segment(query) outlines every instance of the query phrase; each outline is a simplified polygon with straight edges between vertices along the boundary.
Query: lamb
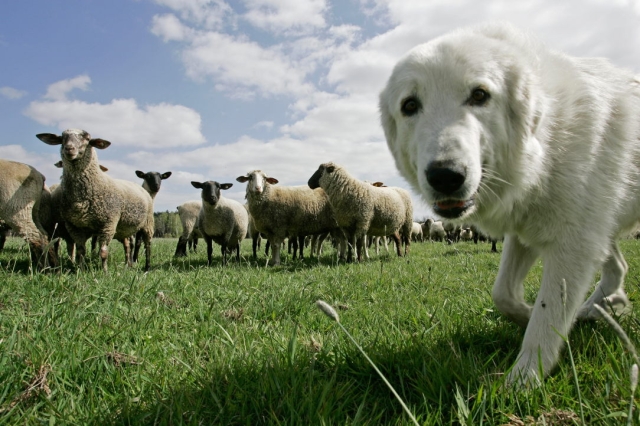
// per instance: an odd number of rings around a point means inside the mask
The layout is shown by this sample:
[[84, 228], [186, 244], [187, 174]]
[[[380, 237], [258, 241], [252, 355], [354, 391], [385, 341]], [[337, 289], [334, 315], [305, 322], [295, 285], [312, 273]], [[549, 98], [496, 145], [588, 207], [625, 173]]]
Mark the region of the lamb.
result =
[[411, 235], [411, 237], [412, 241], [417, 242], [422, 242], [423, 240], [423, 233], [421, 224], [420, 224], [416, 222], [412, 222]]
[[460, 239], [464, 240], [465, 241], [469, 241], [473, 239], [473, 232], [470, 227], [462, 227], [460, 233]]
[[406, 245], [404, 254], [407, 254], [410, 243], [411, 228], [413, 212], [410, 196], [407, 191], [399, 188], [383, 187], [375, 187], [353, 177], [343, 168], [331, 162], [321, 164], [318, 169], [311, 177], [308, 182], [309, 188], [322, 188], [326, 192], [334, 212], [336, 221], [345, 234], [348, 241], [348, 249], [347, 262], [353, 261], [353, 247], [357, 248], [357, 260], [362, 261], [365, 236], [385, 236], [390, 235], [395, 239], [398, 256], [402, 256], [401, 249], [401, 236]]
[[0, 217], [6, 226], [10, 227], [13, 232], [26, 240], [30, 248], [32, 263], [39, 271], [49, 267], [54, 268], [58, 266], [58, 259], [53, 247], [49, 245], [49, 239], [47, 233], [42, 224], [40, 212], [43, 196], [47, 196], [49, 192], [45, 185], [45, 177], [33, 167], [22, 163], [0, 159]]
[[105, 149], [112, 144], [105, 140], [91, 137], [87, 131], [76, 129], [67, 129], [59, 136], [54, 134], [44, 133], [36, 135], [41, 141], [50, 145], [61, 145], [60, 151], [63, 164], [63, 170], [61, 184], [61, 215], [67, 229], [75, 242], [79, 263], [84, 264], [86, 252], [86, 242], [93, 234], [97, 234], [103, 271], [107, 272], [108, 246], [113, 237], [124, 244], [127, 262], [130, 266], [130, 251], [129, 238], [142, 229], [146, 255], [145, 271], [150, 268], [151, 254], [151, 241], [154, 230], [153, 203], [151, 197], [141, 186], [129, 181], [114, 179], [100, 170], [97, 155], [94, 148]]
[[266, 237], [271, 247], [271, 263], [275, 265], [280, 264], [280, 257], [281, 243], [287, 238], [296, 238], [300, 236], [320, 234], [336, 230], [338, 226], [334, 218], [329, 200], [325, 192], [320, 189], [311, 189], [305, 186], [290, 187], [282, 186], [274, 186], [279, 182], [274, 177], [268, 177], [262, 170], [255, 170], [237, 178], [238, 182], [244, 183], [248, 182], [246, 189], [246, 197], [249, 211], [254, 220], [256, 229]]
[[174, 257], [182, 257], [187, 256], [187, 244], [195, 253], [197, 246], [198, 238], [202, 236], [197, 225], [197, 220], [202, 204], [202, 200], [193, 200], [184, 203], [177, 207], [178, 212], [182, 225], [183, 232], [179, 238]]
[[213, 181], [200, 182], [192, 181], [191, 185], [198, 189], [201, 189], [202, 205], [198, 218], [199, 229], [207, 244], [208, 265], [212, 264], [212, 240], [220, 245], [224, 265], [227, 265], [227, 253], [236, 250], [236, 260], [240, 262], [240, 246], [247, 233], [249, 218], [247, 210], [240, 202], [222, 197], [219, 190], [226, 190], [232, 187], [231, 183], [220, 183]]
[[[148, 192], [154, 202], [156, 196], [160, 189], [162, 181], [169, 178], [173, 173], [169, 171], [161, 174], [162, 173], [151, 171], [145, 173], [139, 170], [135, 170], [136, 176], [144, 180], [143, 181], [142, 187]], [[135, 238], [135, 245], [132, 262], [137, 262], [139, 250], [143, 239], [141, 231], [138, 231]]]

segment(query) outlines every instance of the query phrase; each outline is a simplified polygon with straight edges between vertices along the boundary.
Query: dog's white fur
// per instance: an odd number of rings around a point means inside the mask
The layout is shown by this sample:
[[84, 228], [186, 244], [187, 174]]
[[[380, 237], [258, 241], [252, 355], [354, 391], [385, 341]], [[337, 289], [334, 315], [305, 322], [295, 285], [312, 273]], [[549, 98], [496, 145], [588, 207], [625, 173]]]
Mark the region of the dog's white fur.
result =
[[[492, 294], [496, 305], [505, 316], [526, 328], [521, 351], [508, 379], [511, 384], [528, 385], [535, 384], [556, 365], [564, 341], [575, 318], [598, 318], [594, 304], [620, 312], [630, 304], [622, 286], [628, 267], [618, 247], [617, 239], [637, 226], [640, 216], [640, 82], [628, 71], [619, 69], [602, 59], [574, 58], [549, 49], [507, 24], [490, 24], [456, 31], [414, 48], [396, 65], [380, 98], [381, 119], [386, 138], [400, 172], [435, 210], [451, 215], [450, 205], [465, 206], [453, 215], [458, 222], [473, 223], [493, 237], [505, 236], [502, 259]], [[435, 161], [450, 165], [465, 176], [464, 183], [451, 194], [440, 193], [427, 181], [426, 170]], [[541, 286], [533, 307], [524, 301], [523, 281], [527, 272], [539, 257], [544, 267]], [[592, 295], [584, 301], [597, 268], [602, 267], [602, 277]], [[469, 99], [478, 87], [490, 95], [482, 105]], [[418, 101], [418, 111], [409, 115], [401, 106], [409, 98]]]

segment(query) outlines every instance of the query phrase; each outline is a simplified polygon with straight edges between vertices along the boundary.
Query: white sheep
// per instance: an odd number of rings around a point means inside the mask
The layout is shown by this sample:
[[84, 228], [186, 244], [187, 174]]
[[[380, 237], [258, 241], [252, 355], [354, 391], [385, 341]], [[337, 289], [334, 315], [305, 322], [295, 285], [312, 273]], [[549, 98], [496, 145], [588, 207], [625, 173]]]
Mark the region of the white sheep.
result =
[[417, 242], [422, 242], [423, 240], [423, 233], [421, 224], [420, 224], [416, 222], [412, 222], [411, 235], [412, 241]]
[[181, 222], [183, 231], [178, 241], [174, 256], [179, 257], [187, 256], [187, 246], [195, 252], [197, 249], [198, 238], [202, 237], [202, 236], [197, 225], [198, 216], [202, 206], [202, 200], [193, 200], [184, 203], [177, 207], [178, 212]]
[[279, 180], [268, 176], [260, 170], [255, 170], [237, 178], [237, 182], [248, 183], [246, 189], [246, 197], [249, 211], [254, 220], [256, 229], [266, 237], [271, 247], [271, 264], [280, 264], [280, 247], [285, 238], [292, 238], [329, 232], [338, 228], [327, 196], [323, 190], [319, 189], [313, 190], [305, 186], [290, 187], [284, 186], [276, 186]]
[[46, 178], [33, 167], [22, 163], [0, 159], [0, 217], [6, 226], [10, 227], [15, 234], [25, 239], [29, 245], [32, 262], [39, 270], [58, 266], [58, 259], [53, 247], [49, 242], [47, 232], [41, 222], [41, 209], [43, 205], [43, 197], [49, 196], [49, 192], [44, 183]]
[[198, 227], [207, 244], [208, 265], [212, 264], [212, 242], [214, 241], [221, 246], [223, 264], [227, 264], [227, 253], [236, 250], [236, 260], [240, 262], [240, 249], [242, 240], [246, 237], [249, 221], [248, 213], [244, 205], [234, 200], [225, 198], [220, 194], [220, 190], [226, 190], [232, 187], [231, 183], [219, 183], [215, 181], [197, 182], [192, 180], [191, 184], [194, 188], [201, 189], [202, 206], [198, 218]]
[[113, 237], [124, 244], [127, 263], [131, 264], [131, 257], [129, 239], [139, 231], [143, 231], [146, 255], [145, 271], [150, 268], [151, 254], [151, 241], [154, 230], [153, 203], [151, 197], [141, 186], [129, 181], [114, 179], [100, 170], [97, 154], [93, 148], [106, 149], [111, 143], [100, 138], [92, 139], [87, 131], [76, 129], [67, 129], [60, 136], [46, 133], [35, 135], [41, 140], [50, 145], [61, 145], [60, 151], [63, 164], [63, 171], [60, 187], [62, 192], [61, 201], [61, 215], [70, 234], [75, 242], [80, 264], [84, 264], [86, 252], [86, 242], [93, 234], [97, 234], [103, 270], [107, 271], [108, 246]]
[[357, 259], [361, 262], [364, 251], [365, 236], [391, 236], [395, 240], [398, 256], [402, 256], [401, 249], [401, 236], [406, 245], [405, 250], [406, 255], [410, 242], [411, 228], [413, 211], [409, 194], [400, 188], [382, 187], [375, 187], [353, 177], [343, 168], [333, 163], [323, 163], [308, 181], [309, 188], [322, 188], [326, 192], [332, 207], [335, 219], [347, 238], [348, 244], [347, 262], [353, 261], [353, 248], [357, 248]]
[[430, 226], [429, 231], [429, 236], [431, 240], [440, 241], [444, 241], [446, 234], [443, 222], [441, 221], [433, 221]]

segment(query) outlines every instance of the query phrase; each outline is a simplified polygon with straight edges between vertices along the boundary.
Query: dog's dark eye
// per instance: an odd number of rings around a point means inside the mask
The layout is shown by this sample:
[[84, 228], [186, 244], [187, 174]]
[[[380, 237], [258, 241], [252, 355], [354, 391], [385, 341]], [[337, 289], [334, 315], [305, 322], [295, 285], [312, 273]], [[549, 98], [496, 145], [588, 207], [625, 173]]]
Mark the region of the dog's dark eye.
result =
[[481, 106], [485, 104], [489, 100], [490, 96], [488, 92], [484, 89], [479, 87], [480, 88], [475, 88], [472, 92], [467, 104], [474, 106]]
[[401, 111], [403, 115], [407, 116], [411, 116], [417, 113], [421, 107], [419, 100], [415, 96], [411, 96], [402, 101], [401, 107]]

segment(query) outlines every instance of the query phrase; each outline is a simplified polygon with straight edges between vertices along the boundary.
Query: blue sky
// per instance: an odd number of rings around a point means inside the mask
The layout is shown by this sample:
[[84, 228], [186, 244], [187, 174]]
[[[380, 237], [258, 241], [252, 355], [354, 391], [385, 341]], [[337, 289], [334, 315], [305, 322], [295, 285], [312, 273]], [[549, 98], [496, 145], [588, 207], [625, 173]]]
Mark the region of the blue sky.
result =
[[[48, 185], [59, 181], [60, 171], [52, 165], [59, 159], [59, 151], [36, 140], [35, 134], [45, 132], [57, 133], [74, 126], [113, 143], [98, 155], [113, 177], [137, 181], [134, 170], [173, 172], [156, 198], [156, 211], [173, 210], [180, 203], [200, 197], [189, 181], [216, 180], [235, 184], [225, 195], [242, 201], [245, 187], [234, 178], [258, 167], [287, 185], [303, 185], [321, 162], [334, 161], [343, 165], [357, 177], [409, 188], [396, 171], [378, 120], [377, 97], [396, 61], [410, 48], [457, 27], [493, 20], [509, 21], [538, 35], [549, 46], [577, 56], [602, 56], [619, 66], [640, 71], [640, 3], [628, 0], [563, 0], [512, 1], [446, 0], [415, 1], [399, 0], [241, 0], [237, 1], [209, 0], [8, 0], [0, 4], [0, 121], [3, 136], [0, 146], [0, 158], [26, 162], [45, 174]], [[428, 208], [415, 196], [415, 217], [428, 216]]]

